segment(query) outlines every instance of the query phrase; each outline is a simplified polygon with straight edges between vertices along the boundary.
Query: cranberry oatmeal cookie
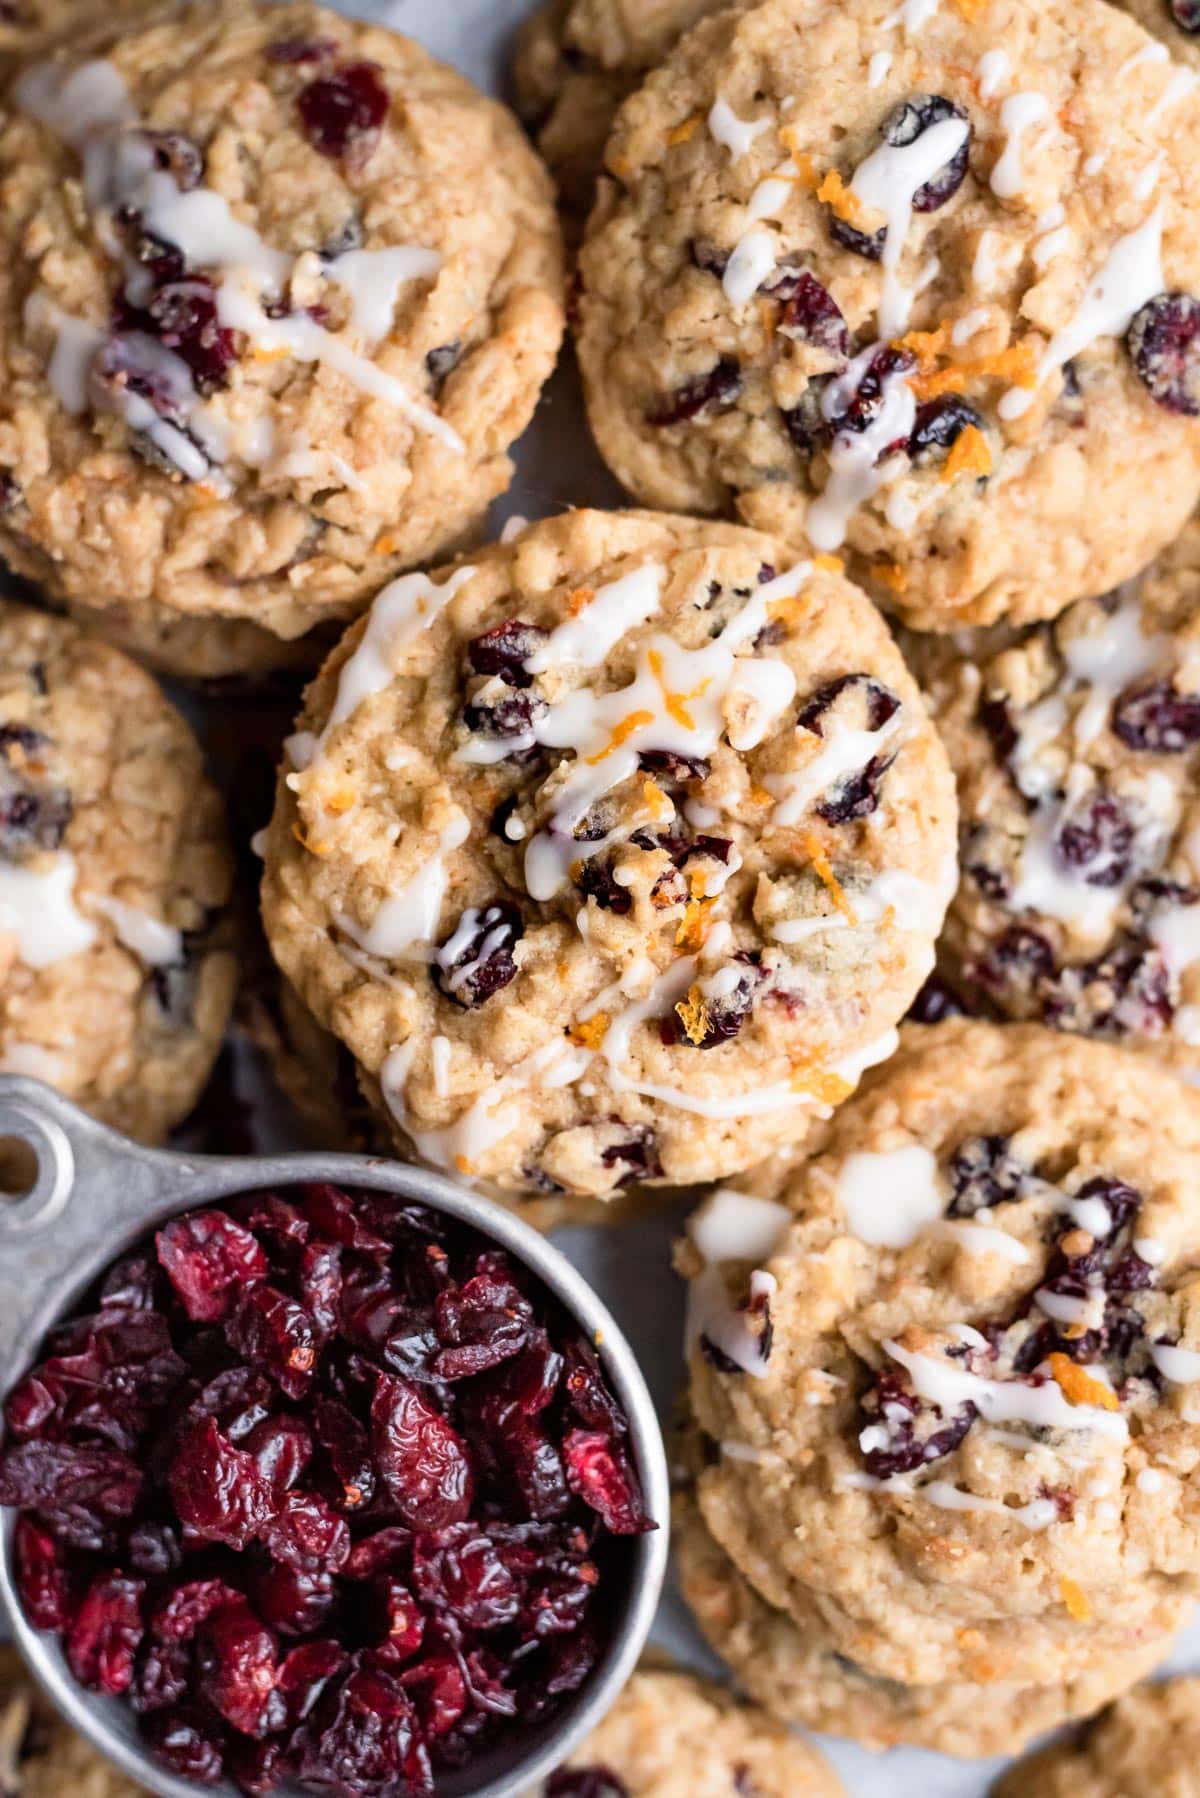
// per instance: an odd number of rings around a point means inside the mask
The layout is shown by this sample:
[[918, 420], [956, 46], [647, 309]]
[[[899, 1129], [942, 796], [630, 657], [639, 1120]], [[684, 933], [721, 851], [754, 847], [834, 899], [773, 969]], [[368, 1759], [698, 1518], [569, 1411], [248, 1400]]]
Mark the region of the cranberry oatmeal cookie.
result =
[[1140, 1687], [1072, 1734], [1010, 1770], [992, 1789], [992, 1798], [1142, 1798], [1151, 1790], [1157, 1798], [1194, 1798], [1200, 1786], [1200, 1677], [1178, 1677]]
[[697, 1482], [705, 1527], [773, 1608], [800, 1618], [815, 1601], [837, 1648], [866, 1670], [915, 1685], [959, 1680], [1058, 1685], [1179, 1626], [1200, 1574], [1200, 1534], [1189, 1476], [1196, 1448], [1200, 1348], [1194, 1195], [1200, 1172], [1200, 1098], [1144, 1060], [1105, 1045], [1029, 1027], [958, 1021], [912, 1032], [898, 1057], [834, 1118], [816, 1155], [799, 1157], [778, 1201], [720, 1194], [691, 1224], [689, 1337], [692, 1397], [700, 1427], [722, 1452]]
[[5, 1798], [141, 1798], [142, 1789], [124, 1777], [66, 1724], [36, 1689], [14, 1651], [0, 1645], [0, 1793]]
[[1147, 1048], [1182, 1069], [1200, 1069], [1200, 529], [1193, 525], [1139, 585], [1103, 599], [1078, 601], [1053, 624], [964, 645], [963, 655], [942, 639], [916, 645], [912, 654], [959, 779], [962, 878], [939, 951], [944, 977], [971, 1005], [983, 1001], [999, 1016], [1030, 1019]]
[[1099, 1662], [1055, 1684], [992, 1683], [985, 1690], [966, 1680], [916, 1686], [869, 1673], [837, 1648], [815, 1600], [805, 1604], [794, 1594], [789, 1611], [777, 1610], [760, 1595], [711, 1536], [689, 1490], [677, 1498], [673, 1523], [673, 1540], [682, 1592], [710, 1646], [725, 1660], [739, 1686], [778, 1720], [852, 1738], [877, 1751], [900, 1745], [923, 1747], [966, 1759], [1016, 1752], [1036, 1736], [1089, 1713], [1151, 1672], [1172, 1646], [1169, 1637], [1150, 1636], [1140, 1647], [1109, 1653]]
[[826, 552], [850, 545], [856, 577], [919, 629], [1034, 620], [1134, 574], [1182, 527], [1200, 492], [1200, 218], [1192, 175], [1200, 149], [1200, 94], [1190, 72], [1171, 68], [1132, 20], [1093, 0], [993, 0], [979, 7], [897, 10], [884, 0], [773, 0], [702, 22], [621, 112], [581, 262], [580, 350], [593, 426], [605, 458], [639, 500], [681, 511], [740, 512], [747, 522]]
[[843, 1788], [830, 1767], [814, 1749], [754, 1707], [738, 1701], [728, 1690], [690, 1673], [648, 1665], [635, 1672], [611, 1711], [562, 1768], [526, 1794], [524, 1798], [839, 1798]]
[[[0, 549], [19, 573], [41, 582], [56, 601], [115, 614], [118, 627], [174, 647], [163, 625], [188, 622], [261, 633], [244, 646], [253, 663], [324, 622], [352, 617], [390, 574], [459, 544], [510, 480], [509, 446], [528, 421], [561, 342], [561, 246], [549, 181], [510, 115], [403, 37], [311, 6], [223, 3], [195, 5], [128, 30], [99, 55], [79, 57], [67, 48], [27, 67], [9, 89], [0, 129], [3, 362], [0, 377]], [[177, 646], [179, 673], [192, 673], [186, 640]]]
[[233, 995], [235, 971], [220, 918], [233, 882], [222, 808], [193, 735], [148, 675], [116, 651], [85, 636], [75, 625], [12, 605], [0, 606], [0, 1070], [44, 1079], [110, 1125], [154, 1143], [191, 1110], [217, 1056]]
[[879, 615], [834, 568], [794, 562], [775, 541], [737, 528], [650, 515], [580, 512], [535, 526], [458, 568], [396, 582], [348, 637], [310, 690], [267, 840], [263, 913], [273, 953], [309, 1008], [348, 1045], [403, 1142], [428, 1160], [516, 1193], [559, 1190], [601, 1198], [632, 1182], [691, 1183], [742, 1166], [800, 1135], [894, 1045], [893, 1027], [927, 971], [954, 873], [952, 776], [911, 680]]

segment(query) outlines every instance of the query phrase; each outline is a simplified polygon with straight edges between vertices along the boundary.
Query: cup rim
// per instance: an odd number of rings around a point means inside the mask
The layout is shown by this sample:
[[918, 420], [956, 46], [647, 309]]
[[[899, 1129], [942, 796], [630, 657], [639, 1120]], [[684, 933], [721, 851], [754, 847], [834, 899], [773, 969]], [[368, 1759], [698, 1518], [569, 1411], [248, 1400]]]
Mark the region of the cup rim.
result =
[[[427, 1169], [377, 1156], [301, 1150], [269, 1156], [190, 1156], [142, 1149], [83, 1116], [58, 1095], [46, 1095], [71, 1136], [74, 1112], [83, 1131], [106, 1138], [110, 1162], [123, 1152], [189, 1176], [184, 1192], [164, 1181], [163, 1195], [103, 1251], [63, 1270], [61, 1294], [17, 1366], [0, 1370], [0, 1395], [33, 1364], [50, 1327], [67, 1316], [102, 1270], [170, 1217], [247, 1192], [319, 1180], [386, 1193], [452, 1217], [501, 1246], [540, 1280], [594, 1343], [629, 1423], [629, 1445], [656, 1530], [630, 1539], [626, 1584], [621, 1603], [606, 1606], [607, 1641], [596, 1665], [580, 1690], [553, 1719], [531, 1732], [530, 1747], [522, 1752], [520, 1739], [435, 1780], [436, 1798], [516, 1798], [566, 1759], [608, 1712], [633, 1670], [650, 1632], [665, 1579], [670, 1539], [670, 1486], [665, 1442], [648, 1387], [631, 1345], [607, 1306], [563, 1252], [514, 1213]], [[0, 1509], [0, 1615], [26, 1665], [55, 1708], [114, 1765], [161, 1798], [192, 1798], [203, 1789], [224, 1798], [239, 1798], [231, 1782], [202, 1788], [165, 1770], [139, 1742], [127, 1704], [85, 1691], [69, 1671], [57, 1636], [36, 1630], [25, 1617], [15, 1586], [11, 1546], [17, 1512]], [[300, 1786], [280, 1785], [275, 1798], [308, 1798]], [[479, 1784], [479, 1773], [493, 1758], [500, 1769]]]

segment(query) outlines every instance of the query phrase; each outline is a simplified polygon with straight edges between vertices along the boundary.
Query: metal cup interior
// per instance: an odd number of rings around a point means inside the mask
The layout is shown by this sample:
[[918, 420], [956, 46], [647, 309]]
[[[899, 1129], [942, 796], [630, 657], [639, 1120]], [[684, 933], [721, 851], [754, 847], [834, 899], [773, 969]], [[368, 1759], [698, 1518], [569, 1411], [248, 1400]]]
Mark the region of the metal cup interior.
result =
[[[0, 1168], [7, 1158], [28, 1170], [20, 1197], [0, 1191], [0, 1397], [32, 1366], [47, 1330], [67, 1316], [104, 1269], [172, 1215], [246, 1192], [317, 1179], [387, 1193], [453, 1217], [501, 1246], [539, 1278], [595, 1345], [629, 1422], [631, 1449], [657, 1531], [623, 1540], [611, 1563], [609, 1601], [601, 1618], [604, 1646], [592, 1675], [554, 1718], [462, 1768], [437, 1777], [437, 1798], [516, 1798], [566, 1758], [609, 1709], [633, 1669], [651, 1627], [665, 1575], [669, 1530], [669, 1480], [662, 1436], [649, 1392], [627, 1339], [598, 1296], [558, 1249], [514, 1215], [431, 1172], [376, 1157], [301, 1152], [267, 1157], [195, 1157], [149, 1151], [114, 1134], [35, 1081], [0, 1078]], [[30, 1627], [16, 1594], [12, 1556], [14, 1513], [0, 1510], [0, 1617], [41, 1687], [69, 1722], [130, 1777], [161, 1798], [194, 1798], [199, 1787], [168, 1772], [144, 1748], [128, 1705], [87, 1692], [74, 1681], [56, 1638]], [[278, 1798], [302, 1798], [294, 1786], [281, 1786]], [[232, 1784], [203, 1788], [237, 1798]], [[14, 1330], [11, 1299], [22, 1321]]]

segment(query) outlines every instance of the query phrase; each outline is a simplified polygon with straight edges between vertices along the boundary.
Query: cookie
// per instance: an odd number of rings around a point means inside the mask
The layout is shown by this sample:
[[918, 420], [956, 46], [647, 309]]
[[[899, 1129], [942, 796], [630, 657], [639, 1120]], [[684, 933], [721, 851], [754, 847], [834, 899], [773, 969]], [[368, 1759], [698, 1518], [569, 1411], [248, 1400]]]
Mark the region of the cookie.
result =
[[780, 1611], [816, 1600], [838, 1648], [868, 1670], [914, 1685], [962, 1680], [1057, 1684], [1178, 1625], [1200, 1571], [1200, 1542], [1188, 1501], [1200, 1345], [1194, 1196], [1200, 1172], [1200, 1097], [1138, 1056], [1036, 1027], [962, 1021], [912, 1031], [899, 1055], [835, 1116], [816, 1155], [798, 1156], [777, 1200], [720, 1195], [691, 1224], [689, 1330], [692, 1399], [701, 1428], [723, 1451], [697, 1484], [705, 1525], [763, 1597]]
[[45, 1080], [106, 1123], [146, 1141], [157, 1142], [192, 1109], [217, 1055], [233, 997], [235, 971], [221, 914], [230, 896], [232, 870], [221, 801], [209, 782], [195, 737], [149, 677], [125, 657], [65, 622], [11, 604], [0, 607], [0, 1070]]
[[1003, 1775], [992, 1789], [993, 1798], [1140, 1798], [1151, 1789], [1158, 1798], [1194, 1798], [1198, 1788], [1197, 1764], [1200, 1759], [1200, 1678], [1179, 1677], [1141, 1687], [1104, 1711], [1076, 1733], [1053, 1744]]
[[879, 615], [834, 568], [794, 562], [776, 541], [733, 527], [649, 515], [578, 512], [534, 526], [462, 567], [395, 583], [350, 633], [309, 691], [265, 846], [264, 919], [275, 958], [318, 1020], [347, 1044], [403, 1143], [436, 1164], [510, 1192], [562, 1191], [602, 1199], [629, 1182], [698, 1183], [796, 1140], [894, 1045], [893, 1027], [927, 971], [953, 876], [953, 780], [912, 681]]
[[768, 1604], [715, 1542], [691, 1499], [685, 1494], [677, 1503], [672, 1533], [682, 1592], [710, 1646], [726, 1661], [739, 1686], [778, 1720], [852, 1738], [875, 1751], [902, 1745], [923, 1747], [965, 1759], [1017, 1752], [1037, 1735], [1089, 1713], [1148, 1674], [1170, 1649], [1170, 1638], [1152, 1639], [1139, 1649], [1109, 1654], [1099, 1665], [1056, 1684], [1033, 1686], [1010, 1682], [981, 1686], [968, 1681], [915, 1686], [873, 1675], [837, 1650], [815, 1603], [801, 1620]]
[[69, 38], [75, 48], [104, 41], [127, 23], [169, 11], [169, 0], [7, 0], [0, 22], [0, 76], [20, 59], [45, 52], [56, 40]]
[[[99, 55], [80, 59], [69, 44], [24, 69], [9, 91], [0, 142], [3, 362], [0, 368], [0, 553], [60, 603], [119, 613], [121, 627], [160, 641], [160, 664], [172, 663], [170, 625], [240, 626], [250, 663], [262, 659], [258, 631], [287, 642], [361, 610], [391, 574], [466, 542], [512, 476], [509, 447], [528, 421], [562, 340], [562, 250], [550, 183], [511, 115], [404, 37], [303, 3], [283, 6], [220, 0], [134, 22]], [[235, 658], [239, 641], [226, 633], [220, 653]], [[194, 673], [185, 643], [176, 671]]]
[[1136, 589], [1077, 603], [1055, 622], [990, 642], [920, 645], [913, 656], [958, 777], [962, 876], [939, 953], [946, 980], [969, 1002], [983, 1001], [998, 1016], [1034, 1020], [1147, 1049], [1181, 1069], [1200, 1069], [1200, 528], [1193, 526]]
[[702, 22], [623, 109], [606, 155], [608, 172], [581, 257], [580, 352], [594, 432], [609, 464], [638, 500], [676, 510], [728, 514], [823, 552], [851, 548], [854, 575], [918, 629], [1036, 620], [1133, 575], [1181, 528], [1200, 494], [1200, 219], [1190, 175], [1200, 144], [1200, 97], [1191, 71], [1174, 70], [1133, 22], [1104, 5], [1018, 0], [897, 12], [884, 0], [773, 0]]
[[6, 1798], [112, 1798], [139, 1798], [143, 1790], [124, 1777], [64, 1722], [46, 1700], [42, 1698], [14, 1652], [0, 1644], [0, 1790]]
[[1200, 10], [1192, 0], [1116, 0], [1122, 9], [1130, 14], [1149, 32], [1165, 44], [1171, 56], [1183, 64], [1200, 67]]
[[531, 16], [518, 37], [513, 69], [518, 105], [557, 184], [572, 235], [580, 234], [594, 199], [605, 146], [621, 103], [674, 46], [681, 34], [698, 20], [720, 10], [723, 0], [551, 0]]
[[649, 1666], [636, 1671], [610, 1712], [567, 1762], [541, 1785], [526, 1793], [524, 1798], [837, 1798], [844, 1788], [818, 1751], [753, 1706], [738, 1701], [728, 1690], [690, 1673]]

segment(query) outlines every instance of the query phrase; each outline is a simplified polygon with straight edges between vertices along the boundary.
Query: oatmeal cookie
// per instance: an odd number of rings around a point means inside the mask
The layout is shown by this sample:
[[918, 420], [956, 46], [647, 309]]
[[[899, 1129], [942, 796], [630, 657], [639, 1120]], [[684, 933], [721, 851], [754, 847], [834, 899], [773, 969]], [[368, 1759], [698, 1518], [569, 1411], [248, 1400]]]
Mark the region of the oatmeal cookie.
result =
[[720, 10], [727, 0], [551, 0], [532, 16], [519, 36], [513, 70], [519, 107], [557, 183], [569, 225], [575, 235], [581, 232], [592, 204], [606, 144], [621, 103], [674, 46], [681, 34], [698, 20]]
[[677, 510], [741, 514], [746, 522], [825, 552], [850, 545], [856, 577], [919, 629], [1038, 619], [1135, 574], [1182, 526], [1200, 494], [1200, 213], [1191, 172], [1200, 153], [1200, 91], [1129, 18], [1094, 0], [992, 0], [981, 6], [895, 10], [888, 0], [772, 0], [701, 22], [622, 111], [607, 153], [608, 170], [581, 258], [580, 350], [593, 426], [606, 460], [639, 500]]
[[[25, 68], [9, 88], [0, 128], [0, 326], [0, 553], [59, 602], [119, 613], [121, 628], [161, 637], [164, 662], [178, 620], [240, 626], [252, 661], [263, 654], [246, 625], [289, 642], [324, 622], [352, 617], [393, 573], [466, 541], [512, 475], [508, 449], [528, 421], [561, 342], [561, 246], [550, 181], [509, 114], [404, 37], [309, 5], [206, 1], [132, 27], [91, 57], [66, 44]], [[220, 653], [232, 660], [239, 641], [226, 632]], [[193, 673], [185, 641], [177, 671]]]
[[694, 1502], [685, 1494], [677, 1503], [672, 1535], [683, 1594], [710, 1646], [726, 1661], [740, 1687], [780, 1721], [852, 1738], [877, 1751], [901, 1745], [924, 1747], [965, 1759], [1017, 1752], [1037, 1735], [1090, 1712], [1147, 1675], [1170, 1650], [1170, 1637], [1152, 1638], [1139, 1648], [1107, 1654], [1098, 1664], [1053, 1685], [992, 1684], [984, 1691], [970, 1680], [915, 1686], [872, 1674], [838, 1651], [815, 1603], [802, 1614], [774, 1609], [738, 1570], [707, 1529]]
[[879, 615], [834, 568], [795, 563], [776, 541], [738, 528], [651, 515], [579, 512], [534, 526], [468, 565], [394, 583], [329, 661], [309, 692], [266, 844], [264, 915], [272, 952], [308, 1006], [355, 1054], [368, 1090], [421, 1157], [513, 1192], [548, 1190], [603, 1197], [636, 1180], [689, 1184], [747, 1164], [800, 1135], [894, 1044], [892, 1028], [923, 979], [954, 877], [952, 776], [909, 675]]
[[103, 1759], [79, 1734], [75, 1733], [39, 1693], [14, 1652], [0, 1644], [0, 1792], [7, 1798], [141, 1798], [142, 1790]]
[[1076, 1732], [1008, 1771], [992, 1789], [992, 1798], [1142, 1798], [1151, 1790], [1157, 1798], [1194, 1798], [1200, 1786], [1200, 1677], [1178, 1677], [1143, 1686], [1109, 1707]]
[[1103, 599], [1078, 601], [1053, 624], [953, 647], [947, 639], [921, 643], [912, 655], [959, 779], [962, 878], [939, 951], [944, 977], [971, 1005], [981, 999], [999, 1016], [1030, 1019], [1147, 1048], [1181, 1069], [1200, 1069], [1200, 527], [1194, 525], [1138, 586]]
[[649, 1666], [636, 1671], [611, 1711], [564, 1766], [524, 1798], [740, 1798], [838, 1798], [844, 1789], [827, 1762], [807, 1743], [725, 1689], [691, 1673]]
[[1195, 0], [1114, 0], [1122, 9], [1129, 13], [1149, 32], [1164, 43], [1172, 56], [1182, 63], [1200, 68], [1200, 7]]
[[1119, 1647], [1135, 1648], [1172, 1628], [1200, 1582], [1200, 1530], [1190, 1476], [1198, 1439], [1192, 1382], [1200, 1377], [1200, 1304], [1194, 1195], [1200, 1174], [1200, 1097], [1138, 1056], [1039, 1028], [958, 1021], [912, 1032], [899, 1055], [835, 1116], [815, 1157], [799, 1156], [778, 1200], [719, 1194], [691, 1223], [689, 1330], [692, 1399], [701, 1429], [726, 1449], [698, 1478], [699, 1503], [708, 1529], [764, 1598], [780, 1611], [816, 1601], [838, 1648], [871, 1671], [914, 1684], [961, 1680], [1062, 1683]]
[[0, 607], [0, 1070], [43, 1079], [107, 1123], [149, 1142], [159, 1141], [193, 1107], [216, 1057], [231, 1004], [236, 973], [221, 915], [233, 882], [221, 801], [206, 777], [199, 745], [152, 679], [121, 654], [89, 638], [72, 624], [10, 604]]

